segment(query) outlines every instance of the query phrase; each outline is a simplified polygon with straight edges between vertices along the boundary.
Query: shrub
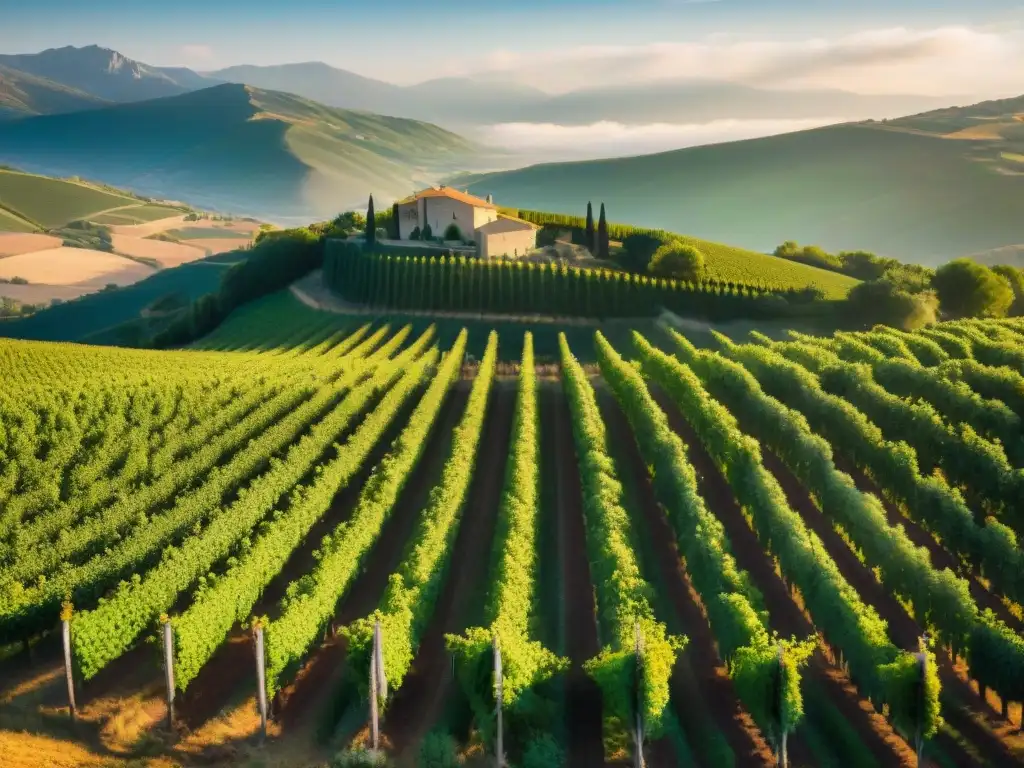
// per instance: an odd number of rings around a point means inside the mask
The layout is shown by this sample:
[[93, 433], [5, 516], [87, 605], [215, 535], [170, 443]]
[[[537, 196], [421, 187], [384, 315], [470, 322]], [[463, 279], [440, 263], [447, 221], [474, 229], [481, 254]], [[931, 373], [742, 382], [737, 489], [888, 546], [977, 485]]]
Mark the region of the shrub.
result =
[[1014, 300], [1008, 312], [1009, 315], [1014, 317], [1024, 315], [1024, 271], [1016, 267], [1007, 265], [997, 265], [991, 267], [992, 271], [1006, 280], [1010, 285], [1014, 294]]
[[422, 239], [428, 241], [433, 239], [433, 233], [432, 229], [429, 224], [425, 224], [422, 230], [422, 234], [421, 235]]
[[410, 240], [421, 240], [421, 231], [418, 225], [411, 232], [409, 236]]
[[448, 733], [441, 731], [433, 731], [425, 737], [419, 750], [417, 764], [418, 768], [459, 768], [461, 764], [457, 752], [457, 747], [454, 740]]
[[353, 749], [348, 749], [338, 753], [331, 761], [331, 768], [385, 768], [391, 764], [384, 752], [369, 750], [364, 747], [358, 747]]
[[460, 241], [463, 239], [461, 231], [456, 223], [452, 222], [445, 230], [443, 238], [446, 241]]
[[909, 293], [898, 284], [886, 279], [860, 283], [852, 289], [845, 302], [845, 309], [848, 321], [857, 327], [868, 327], [878, 324], [888, 325], [908, 331], [917, 329], [937, 320], [938, 301], [933, 292]]
[[25, 278], [19, 276], [15, 276], [10, 279], [10, 284], [17, 285], [28, 285], [29, 281]]
[[384, 239], [388, 239], [388, 233], [386, 228], [382, 227], [377, 227], [375, 231], [375, 237], [379, 240]]
[[968, 259], [958, 259], [948, 263], [937, 270], [932, 281], [937, 293], [943, 314], [953, 317], [1005, 317], [1014, 299], [1013, 291], [1008, 281], [985, 266]]
[[664, 240], [650, 234], [642, 233], [634, 233], [626, 236], [622, 241], [622, 254], [620, 261], [623, 267], [633, 272], [645, 272], [657, 250], [662, 246]]
[[842, 263], [840, 258], [828, 253], [818, 246], [811, 245], [801, 246], [793, 241], [786, 241], [773, 251], [774, 256], [792, 261], [842, 273]]
[[808, 304], [824, 300], [826, 296], [825, 291], [815, 284], [811, 284], [803, 288], [795, 290], [791, 295], [791, 302], [795, 304]]
[[648, 267], [648, 271], [655, 275], [683, 280], [690, 282], [699, 282], [704, 278], [705, 270], [705, 262], [704, 255], [696, 248], [678, 241], [670, 241], [659, 247], [655, 252]]

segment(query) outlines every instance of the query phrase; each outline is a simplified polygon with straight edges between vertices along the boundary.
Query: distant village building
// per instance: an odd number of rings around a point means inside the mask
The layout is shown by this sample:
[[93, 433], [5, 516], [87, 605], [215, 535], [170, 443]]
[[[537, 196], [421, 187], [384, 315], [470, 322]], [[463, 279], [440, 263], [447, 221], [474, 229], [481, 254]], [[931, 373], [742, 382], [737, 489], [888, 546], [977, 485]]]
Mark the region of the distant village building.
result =
[[421, 233], [428, 224], [434, 238], [443, 237], [453, 222], [458, 229], [463, 240], [475, 242], [478, 256], [482, 258], [515, 257], [521, 256], [536, 248], [538, 226], [499, 213], [490, 196], [484, 199], [450, 187], [442, 186], [424, 190], [397, 203], [398, 231], [400, 240], [412, 240], [415, 230]]

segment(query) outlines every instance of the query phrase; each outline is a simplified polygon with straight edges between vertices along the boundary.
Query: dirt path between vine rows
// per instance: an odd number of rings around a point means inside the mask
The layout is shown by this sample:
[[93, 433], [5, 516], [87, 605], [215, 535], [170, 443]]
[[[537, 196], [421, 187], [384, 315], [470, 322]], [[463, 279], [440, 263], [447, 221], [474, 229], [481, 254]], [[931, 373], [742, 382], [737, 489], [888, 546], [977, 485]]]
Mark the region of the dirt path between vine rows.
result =
[[558, 513], [556, 528], [564, 608], [565, 652], [572, 664], [565, 676], [565, 723], [569, 768], [593, 768], [604, 765], [602, 734], [602, 696], [597, 684], [584, 672], [582, 665], [600, 652], [595, 602], [586, 543], [582, 503], [582, 487], [573, 439], [571, 416], [561, 383], [553, 383], [541, 388], [542, 439], [555, 441], [555, 467], [544, 467], [543, 476], [555, 481]]
[[[717, 728], [729, 743], [740, 766], [775, 766], [775, 760], [771, 749], [748, 713], [742, 708], [717, 649], [703, 606], [685, 570], [676, 542], [676, 535], [656, 498], [651, 478], [624, 413], [610, 392], [606, 391], [600, 395], [602, 412], [613, 444], [620, 447], [623, 458], [621, 471], [631, 475], [653, 559], [661, 577], [660, 588], [665, 589], [689, 641], [674, 668], [671, 683], [674, 708], [687, 736], [688, 742], [705, 764], [711, 764], [713, 755], [700, 754], [700, 746], [705, 740], [704, 733], [708, 727]], [[789, 746], [789, 756], [794, 765], [812, 765], [799, 739], [791, 739]]]
[[[890, 639], [898, 648], [915, 652], [922, 629], [902, 606], [891, 591], [878, 582], [871, 570], [863, 564], [814, 504], [805, 488], [774, 453], [762, 450], [764, 465], [778, 480], [792, 509], [798, 512], [808, 528], [816, 533], [844, 577], [867, 605], [871, 605], [886, 622]], [[966, 683], [957, 676], [947, 654], [938, 652], [936, 658], [945, 701], [951, 705], [942, 707], [943, 718], [979, 751], [984, 759], [993, 765], [1012, 765], [1016, 759], [1008, 747], [997, 735], [1000, 725], [996, 720], [997, 716]], [[935, 739], [942, 750], [959, 765], [971, 764], [972, 759], [968, 752], [945, 732], [941, 731]]]
[[924, 547], [928, 550], [932, 566], [937, 569], [947, 568], [958, 575], [967, 579], [972, 597], [980, 610], [990, 609], [1011, 628], [1020, 634], [1024, 634], [1024, 622], [1017, 618], [1006, 606], [998, 596], [983, 585], [976, 574], [969, 569], [961, 567], [956, 557], [938, 542], [932, 535], [916, 522], [902, 514], [885, 496], [878, 485], [868, 475], [845, 456], [835, 454], [834, 462], [838, 469], [850, 475], [859, 491], [874, 494], [883, 505], [890, 525], [902, 525], [908, 537], [915, 546]]
[[[807, 637], [817, 634], [811, 620], [797, 603], [776, 570], [776, 564], [747, 523], [731, 489], [699, 439], [674, 403], [660, 391], [654, 390], [653, 394], [666, 413], [673, 429], [688, 446], [689, 459], [698, 472], [700, 493], [710, 509], [723, 524], [739, 568], [748, 572], [753, 582], [761, 592], [769, 614], [771, 627], [784, 637]], [[827, 661], [820, 649], [812, 658], [804, 674], [817, 680], [834, 706], [855, 731], [860, 740], [883, 768], [910, 767], [916, 765], [916, 755], [869, 702], [861, 698], [845, 673]]]
[[[422, 385], [401, 407], [358, 471], [336, 495], [328, 509], [290, 556], [282, 569], [267, 585], [251, 612], [255, 616], [273, 615], [289, 584], [313, 570], [315, 564], [314, 553], [321, 544], [323, 537], [348, 518], [372, 470], [386, 454], [391, 444], [405, 426], [423, 391]], [[257, 686], [253, 642], [249, 631], [237, 626], [203, 668], [189, 687], [180, 697], [178, 715], [190, 729], [194, 729], [215, 716], [239, 696], [255, 691]], [[376, 397], [361, 414], [353, 420], [338, 438], [337, 443], [344, 443], [379, 401]], [[335, 451], [328, 454], [333, 458]]]
[[[420, 512], [425, 505], [430, 491], [439, 479], [450, 446], [453, 430], [464, 410], [469, 388], [467, 382], [457, 382], [443, 404], [422, 455], [411, 473], [363, 568], [341, 600], [332, 624], [339, 627], [369, 615], [375, 608], [383, 595], [389, 577], [399, 563]], [[285, 729], [301, 727], [304, 718], [315, 717], [325, 709], [324, 704], [335, 691], [345, 670], [345, 645], [340, 634], [329, 638], [320, 648], [312, 652], [309, 659], [294, 681], [281, 691], [275, 704], [275, 711]]]
[[399, 692], [389, 706], [383, 730], [395, 754], [412, 757], [422, 738], [441, 717], [447, 696], [453, 685], [451, 660], [445, 644], [445, 634], [460, 634], [479, 618], [485, 596], [505, 467], [503, 457], [507, 456], [516, 398], [516, 384], [494, 382], [466, 505], [462, 512], [444, 584], [432, 616], [410, 670]]

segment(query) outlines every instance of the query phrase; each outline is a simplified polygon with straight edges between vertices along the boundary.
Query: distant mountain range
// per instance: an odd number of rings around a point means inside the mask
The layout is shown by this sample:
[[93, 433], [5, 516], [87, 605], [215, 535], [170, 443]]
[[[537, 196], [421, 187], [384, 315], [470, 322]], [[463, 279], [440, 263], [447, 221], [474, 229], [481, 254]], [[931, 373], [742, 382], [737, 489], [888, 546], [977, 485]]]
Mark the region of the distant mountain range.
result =
[[326, 107], [294, 95], [233, 84], [222, 84], [185, 94], [82, 111], [0, 122], [0, 162], [30, 171], [61, 176], [75, 175], [98, 180], [159, 198], [185, 200], [194, 205], [281, 222], [293, 217], [305, 221], [363, 205], [371, 191], [384, 203], [453, 171], [474, 167], [483, 150], [462, 137], [427, 123]]
[[[233, 68], [207, 73], [142, 64], [109, 49], [93, 46], [0, 57], [0, 162], [41, 173], [83, 176], [159, 197], [282, 223], [319, 217], [362, 205], [371, 191], [383, 203], [447, 176], [505, 204], [580, 213], [588, 200], [605, 201], [613, 220], [665, 228], [766, 252], [788, 238], [836, 249], [863, 249], [928, 264], [1024, 243], [1024, 97], [936, 110], [933, 98], [863, 96], [835, 91], [770, 91], [728, 83], [676, 82], [629, 88], [599, 88], [554, 96], [521, 85], [485, 78], [448, 78], [402, 87], [316, 63]], [[466, 176], [465, 171], [511, 167], [514, 156], [478, 146], [450, 128], [514, 121], [588, 124], [600, 120], [636, 123], [817, 117], [856, 114], [911, 115], [881, 122], [853, 123], [771, 137], [620, 159], [538, 165], [511, 171]]]
[[[123, 103], [177, 95], [214, 85], [222, 81], [202, 76], [186, 68], [167, 68], [151, 66], [126, 57], [116, 51], [94, 45], [80, 48], [71, 46], [50, 49], [34, 54], [0, 55], [0, 67], [35, 78], [37, 82], [47, 81], [51, 88], [69, 89], [102, 102]], [[48, 109], [47, 112], [70, 111], [61, 109]]]
[[675, 123], [698, 123], [721, 119], [803, 119], [827, 116], [890, 117], [941, 106], [949, 102], [935, 97], [903, 96], [870, 96], [834, 90], [790, 91], [763, 89], [727, 82], [685, 79], [624, 87], [595, 87], [557, 95], [496, 78], [443, 78], [403, 87], [358, 75], [317, 62], [284, 65], [232, 67], [208, 73], [210, 77], [296, 93], [329, 105], [422, 119], [457, 128], [476, 125], [510, 122], [553, 123], [564, 125], [584, 125], [606, 120], [626, 124]]
[[[905, 96], [871, 96], [831, 90], [783, 91], [756, 88], [733, 83], [683, 79], [628, 87], [596, 87], [558, 95], [493, 77], [436, 79], [409, 86], [400, 86], [315, 62], [267, 66], [242, 65], [202, 74], [182, 67], [160, 67], [138, 62], [108, 48], [67, 46], [38, 53], [0, 56], [0, 118], [71, 111], [108, 103], [122, 103], [178, 95], [229, 81], [263, 89], [292, 93], [330, 106], [429, 121], [454, 129], [508, 122], [554, 123], [573, 126], [609, 120], [626, 124], [673, 123], [699, 123], [722, 119], [801, 119], [841, 116], [853, 118], [892, 117], [939, 107], [947, 103], [933, 97]], [[19, 80], [34, 89], [35, 97], [4, 96], [5, 91], [16, 92]]]
[[23, 71], [0, 65], [0, 120], [11, 118], [45, 114], [70, 112], [102, 106], [110, 102], [79, 90]]
[[832, 251], [864, 249], [912, 262], [935, 265], [957, 257], [1024, 242], [1024, 117], [1024, 98], [937, 111], [894, 121], [853, 123], [751, 140], [703, 146], [645, 156], [580, 162], [541, 164], [517, 170], [449, 179], [479, 195], [492, 194], [505, 204], [582, 215], [588, 200], [606, 203], [610, 220], [663, 228], [764, 252], [789, 239], [821, 245]]

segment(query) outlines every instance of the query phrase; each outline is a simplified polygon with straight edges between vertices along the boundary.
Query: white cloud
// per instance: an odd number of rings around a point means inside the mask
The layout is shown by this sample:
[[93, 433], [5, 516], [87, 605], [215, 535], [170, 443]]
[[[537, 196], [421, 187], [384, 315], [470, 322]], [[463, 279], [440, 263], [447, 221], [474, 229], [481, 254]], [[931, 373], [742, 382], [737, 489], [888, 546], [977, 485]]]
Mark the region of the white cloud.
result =
[[212, 47], [204, 44], [186, 44], [181, 47], [181, 54], [185, 61], [186, 65], [204, 64], [208, 64], [214, 61], [216, 57]]
[[526, 52], [496, 49], [482, 62], [449, 62], [450, 74], [502, 73], [553, 92], [562, 92], [596, 84], [607, 86], [687, 78], [725, 80], [777, 87], [806, 88], [838, 88], [864, 93], [938, 95], [1024, 91], [1024, 39], [1017, 30], [951, 26], [921, 30], [902, 27], [864, 31], [828, 38], [758, 40], [718, 34], [697, 41], [620, 45], [582, 46]]
[[636, 155], [700, 145], [753, 138], [807, 129], [841, 122], [845, 119], [833, 116], [799, 120], [717, 120], [700, 124], [668, 124], [628, 125], [606, 121], [580, 126], [570, 126], [547, 123], [506, 123], [489, 126], [481, 131], [480, 139], [493, 146], [500, 146], [537, 159], [553, 157], [578, 159]]

